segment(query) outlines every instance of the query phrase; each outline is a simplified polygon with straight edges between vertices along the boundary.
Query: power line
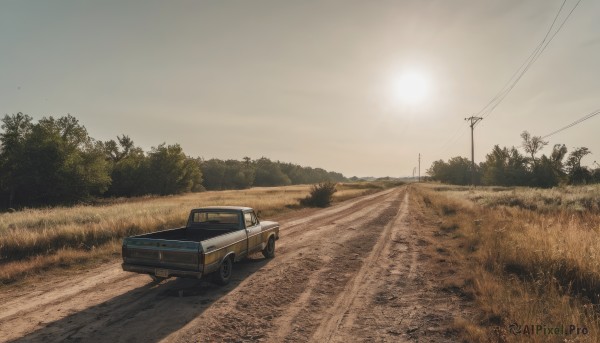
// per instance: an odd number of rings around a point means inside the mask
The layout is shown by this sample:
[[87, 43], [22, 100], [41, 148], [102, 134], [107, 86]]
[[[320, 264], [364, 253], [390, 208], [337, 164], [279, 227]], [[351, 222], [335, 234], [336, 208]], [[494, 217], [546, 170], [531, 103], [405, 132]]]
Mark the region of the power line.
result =
[[508, 80], [498, 93], [476, 114], [478, 115], [482, 115], [488, 107], [495, 103], [505, 92], [506, 94], [506, 89], [510, 87], [511, 82], [516, 84], [516, 81], [513, 81], [522, 69], [524, 69], [527, 64], [530, 64], [534, 57], [539, 52], [549, 35], [561, 12], [565, 5], [567, 0], [563, 0], [563, 2], [552, 23], [543, 39], [536, 47], [533, 51], [527, 58], [519, 67]]
[[[564, 0], [546, 34], [534, 51], [515, 73], [513, 75], [514, 81], [510, 82], [510, 86], [506, 87], [499, 92], [496, 98], [498, 99], [491, 108], [486, 111], [483, 117], [489, 116], [492, 112], [506, 97], [530, 68], [539, 58], [550, 43], [562, 28], [580, 2], [581, 0], [577, 2], [555, 32], [550, 37], [550, 34], [565, 5], [567, 0]], [[517, 77], [515, 79], [514, 77], [516, 73]], [[482, 110], [480, 114], [484, 111]]]
[[467, 130], [463, 130], [466, 128], [462, 122], [461, 121], [460, 125], [454, 132], [446, 142], [441, 146], [441, 150], [439, 150], [439, 154], [445, 153], [455, 142], [465, 134]]
[[[501, 89], [476, 115], [471, 117], [471, 132], [478, 122], [490, 115], [493, 111], [508, 95], [533, 64], [537, 61], [550, 43], [561, 30], [581, 1], [582, 0], [578, 0], [554, 32], [553, 30], [568, 0], [564, 0], [553, 20], [544, 37], [528, 57], [515, 72]], [[442, 152], [445, 152], [452, 143], [463, 136], [466, 132], [459, 128], [443, 147]], [[477, 117], [479, 120], [472, 120]], [[472, 146], [473, 149], [473, 141]]]
[[445, 142], [447, 143], [440, 148], [442, 149], [438, 149], [436, 154], [434, 155], [437, 156], [441, 156], [451, 147], [452, 147], [455, 142], [463, 136], [469, 130], [464, 130], [464, 128], [466, 128], [462, 122], [461, 124], [454, 132], [450, 139]]
[[484, 118], [490, 115], [493, 111], [508, 95], [514, 88], [519, 81], [531, 67], [539, 58], [553, 39], [561, 30], [571, 15], [581, 2], [581, 0], [578, 0], [570, 11], [562, 21], [554, 33], [552, 31], [565, 5], [567, 0], [564, 0], [546, 34], [542, 40], [530, 55], [509, 80], [502, 89], [498, 92], [494, 98], [479, 111], [477, 115], [480, 115]]
[[544, 136], [541, 138], [544, 139], [556, 134], [565, 130], [581, 123], [599, 114], [600, 114], [600, 109], [597, 110], [586, 115], [567, 125]]

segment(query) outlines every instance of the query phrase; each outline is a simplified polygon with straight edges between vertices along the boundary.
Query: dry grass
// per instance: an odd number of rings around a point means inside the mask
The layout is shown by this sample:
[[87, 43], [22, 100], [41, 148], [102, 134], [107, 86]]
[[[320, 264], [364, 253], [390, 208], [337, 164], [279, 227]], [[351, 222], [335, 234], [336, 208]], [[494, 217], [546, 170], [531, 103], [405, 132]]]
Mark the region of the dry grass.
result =
[[[71, 267], [84, 263], [92, 263], [120, 256], [120, 240], [126, 236], [176, 227], [184, 226], [190, 208], [212, 205], [232, 205], [249, 206], [259, 211], [262, 218], [272, 218], [298, 208], [298, 199], [305, 197], [311, 189], [309, 185], [296, 186], [265, 188], [254, 188], [246, 190], [206, 192], [164, 197], [148, 197], [129, 199], [118, 199], [98, 205], [94, 205], [26, 210], [13, 213], [0, 214], [0, 285], [14, 282], [33, 274], [59, 267]], [[373, 191], [373, 188], [364, 185], [340, 184], [334, 198], [335, 203]], [[386, 185], [376, 185], [375, 190], [381, 189]]]
[[516, 207], [546, 213], [553, 213], [558, 210], [579, 213], [585, 215], [600, 212], [600, 184], [584, 186], [571, 186], [559, 187], [551, 189], [541, 189], [521, 187], [480, 187], [474, 188], [462, 186], [431, 186], [434, 190], [443, 192], [456, 198], [465, 198], [485, 207], [494, 207], [501, 206]]
[[[600, 186], [571, 187], [547, 190], [520, 188], [476, 188], [428, 185], [419, 188], [426, 201], [444, 219], [440, 225], [440, 234], [461, 241], [462, 263], [470, 263], [472, 272], [472, 289], [484, 314], [479, 323], [460, 323], [471, 341], [526, 341], [541, 342], [570, 340], [596, 342], [600, 341], [599, 305], [600, 301], [600, 215], [598, 208]], [[576, 336], [512, 335], [508, 329], [511, 323], [535, 325], [544, 325], [550, 327], [575, 325], [588, 328], [589, 334]]]
[[54, 254], [40, 255], [29, 258], [19, 261], [13, 261], [0, 265], [0, 279], [2, 283], [0, 286], [13, 285], [17, 282], [33, 279], [43, 280], [47, 273], [59, 270], [84, 270], [99, 264], [109, 262], [121, 255], [121, 244], [119, 240], [114, 240], [98, 248], [95, 248], [90, 251], [69, 248], [61, 249]]

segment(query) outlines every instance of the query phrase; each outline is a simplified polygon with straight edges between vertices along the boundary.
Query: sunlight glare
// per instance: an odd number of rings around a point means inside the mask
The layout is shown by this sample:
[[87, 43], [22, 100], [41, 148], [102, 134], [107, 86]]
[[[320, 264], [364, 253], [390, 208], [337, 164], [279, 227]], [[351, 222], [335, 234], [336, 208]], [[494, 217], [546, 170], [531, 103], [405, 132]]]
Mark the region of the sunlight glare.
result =
[[429, 80], [425, 74], [419, 71], [413, 70], [402, 73], [393, 81], [392, 90], [394, 99], [403, 104], [412, 106], [420, 104], [426, 100], [430, 92], [430, 87]]

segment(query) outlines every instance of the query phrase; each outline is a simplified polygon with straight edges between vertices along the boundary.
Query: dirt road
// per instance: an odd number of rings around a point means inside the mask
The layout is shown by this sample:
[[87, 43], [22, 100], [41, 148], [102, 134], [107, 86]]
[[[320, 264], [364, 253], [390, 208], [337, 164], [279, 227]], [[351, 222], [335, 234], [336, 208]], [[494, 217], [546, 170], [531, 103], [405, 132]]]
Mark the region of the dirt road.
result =
[[418, 341], [451, 342], [457, 339], [453, 326], [453, 317], [467, 315], [468, 301], [440, 286], [440, 279], [456, 273], [455, 268], [442, 258], [443, 249], [436, 249], [432, 234], [435, 230], [435, 223], [410, 187], [402, 187], [347, 201], [324, 210], [298, 213], [281, 218], [281, 238], [277, 243], [275, 260], [267, 260], [257, 255], [235, 266], [233, 282], [225, 287], [218, 287], [207, 282], [185, 279], [170, 279], [159, 284], [150, 282], [150, 277], [122, 272], [118, 262], [79, 274], [56, 277], [25, 291], [13, 289], [0, 295], [0, 340], [20, 342], [221, 342], [255, 341], [266, 342], [376, 342]]

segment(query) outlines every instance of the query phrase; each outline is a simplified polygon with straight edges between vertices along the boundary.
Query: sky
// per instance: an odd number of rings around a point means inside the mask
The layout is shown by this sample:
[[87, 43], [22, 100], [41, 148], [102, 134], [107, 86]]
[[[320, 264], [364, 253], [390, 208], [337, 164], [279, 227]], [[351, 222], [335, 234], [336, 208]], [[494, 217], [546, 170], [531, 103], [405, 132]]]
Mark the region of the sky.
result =
[[[422, 176], [433, 161], [458, 156], [470, 157], [470, 130], [464, 118], [476, 114], [496, 95], [544, 37], [564, 0], [312, 1], [50, 1], [0, 0], [0, 115], [22, 112], [34, 117], [74, 115], [95, 139], [106, 141], [124, 133], [145, 150], [163, 143], [180, 144], [189, 156], [220, 159], [267, 158], [342, 172], [346, 176], [410, 176], [421, 158]], [[482, 162], [495, 144], [518, 147], [522, 130], [540, 137], [600, 108], [600, 1], [582, 0], [566, 24], [501, 104], [475, 127], [475, 161]], [[563, 143], [570, 149], [584, 145], [594, 153], [582, 161], [590, 166], [600, 158], [600, 115], [548, 139], [550, 144], [541, 152], [550, 153], [552, 144]], [[562, 19], [578, 0], [566, 0]], [[406, 84], [399, 88], [406, 75], [418, 75]], [[423, 82], [424, 92], [415, 94]]]

